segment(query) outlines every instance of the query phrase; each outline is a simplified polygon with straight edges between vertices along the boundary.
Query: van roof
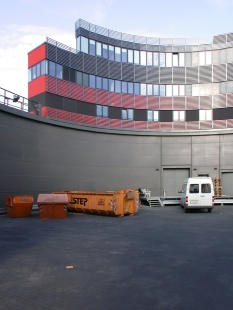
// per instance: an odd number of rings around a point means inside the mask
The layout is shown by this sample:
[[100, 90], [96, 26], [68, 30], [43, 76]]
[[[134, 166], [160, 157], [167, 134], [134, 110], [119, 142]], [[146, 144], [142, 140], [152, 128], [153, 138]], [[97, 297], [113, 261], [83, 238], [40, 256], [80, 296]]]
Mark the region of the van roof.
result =
[[189, 181], [194, 180], [192, 181], [197, 180], [207, 180], [212, 181], [212, 178], [210, 177], [191, 177], [186, 179], [185, 178], [184, 182], [189, 182], [187, 181], [191, 180]]

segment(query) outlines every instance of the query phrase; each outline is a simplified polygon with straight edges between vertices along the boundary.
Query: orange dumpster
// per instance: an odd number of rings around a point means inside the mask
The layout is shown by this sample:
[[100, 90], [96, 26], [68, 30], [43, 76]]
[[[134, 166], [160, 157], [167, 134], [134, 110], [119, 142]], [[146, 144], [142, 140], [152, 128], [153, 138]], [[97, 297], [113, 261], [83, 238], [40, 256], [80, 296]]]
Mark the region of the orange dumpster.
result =
[[95, 214], [113, 215], [114, 216], [134, 215], [138, 211], [139, 205], [139, 192], [132, 189], [123, 189], [116, 192], [99, 192], [77, 191], [71, 191], [55, 192], [58, 194], [66, 193], [68, 197], [68, 210], [71, 211], [81, 212]]
[[39, 213], [39, 218], [42, 219], [62, 219], [66, 218], [67, 213], [67, 209], [68, 199], [67, 194], [39, 194], [37, 201]]
[[30, 217], [32, 209], [33, 203], [33, 196], [28, 195], [18, 196], [13, 196], [7, 195], [5, 201], [7, 214], [8, 216], [13, 218], [26, 217]]

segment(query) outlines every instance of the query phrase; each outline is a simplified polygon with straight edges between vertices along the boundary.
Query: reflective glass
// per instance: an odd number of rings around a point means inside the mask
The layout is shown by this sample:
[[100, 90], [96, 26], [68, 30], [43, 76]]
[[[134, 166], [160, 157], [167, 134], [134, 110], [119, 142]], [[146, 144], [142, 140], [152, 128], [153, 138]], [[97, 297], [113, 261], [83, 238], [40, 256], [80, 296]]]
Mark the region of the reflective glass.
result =
[[127, 82], [122, 81], [122, 93], [127, 93]]
[[41, 75], [40, 64], [39, 62], [36, 66], [36, 76], [39, 77]]
[[181, 121], [185, 121], [185, 112], [183, 111], [179, 111], [179, 120]]
[[121, 91], [121, 81], [116, 80], [115, 83], [115, 92], [116, 92], [120, 93]]
[[[56, 76], [55, 71], [55, 63], [50, 61], [49, 61], [49, 75], [56, 77], [54, 76]], [[34, 79], [34, 75], [33, 73], [33, 77]]]
[[185, 57], [184, 59], [185, 55], [184, 57], [185, 54], [183, 53], [179, 53], [179, 61], [178, 65], [181, 66], [185, 66]]
[[89, 78], [88, 74], [83, 73], [83, 85], [85, 86], [89, 86]]
[[155, 66], [159, 66], [159, 60], [158, 62], [159, 57], [158, 59], [158, 53], [153, 53], [153, 65]]
[[63, 77], [63, 67], [61, 65], [57, 64], [56, 65], [56, 77], [62, 79]]
[[206, 110], [206, 120], [212, 120], [212, 110]]
[[220, 55], [220, 62], [221, 64], [226, 62], [226, 53], [225, 49], [223, 49], [219, 51]]
[[138, 83], [134, 83], [134, 93], [135, 95], [139, 95], [140, 93], [140, 84]]
[[128, 109], [128, 118], [129, 120], [133, 120], [133, 109]]
[[107, 106], [103, 106], [103, 117], [108, 117], [108, 107]]
[[128, 93], [133, 94], [134, 93], [133, 84], [134, 83], [128, 82]]
[[178, 96], [179, 94], [178, 88], [179, 89], [178, 85], [173, 85], [173, 96]]
[[155, 96], [159, 96], [159, 85], [154, 85], [154, 94]]
[[127, 110], [126, 109], [122, 109], [122, 119], [125, 119], [123, 120], [127, 119]]
[[160, 53], [160, 66], [163, 67], [165, 66], [165, 54], [164, 53]]
[[109, 79], [109, 90], [112, 92], [114, 92], [114, 80]]
[[147, 92], [146, 87], [148, 85], [144, 84], [139, 85], [141, 86], [141, 90], [140, 94], [144, 96], [148, 95], [147, 94], [146, 90]]
[[96, 79], [96, 88], [101, 89], [102, 89], [102, 78], [97, 76]]
[[171, 98], [172, 94], [172, 85], [166, 85], [166, 96], [170, 96]]
[[102, 79], [103, 85], [103, 89], [105, 90], [109, 90], [108, 85], [108, 79], [104, 78]]
[[151, 96], [152, 94], [153, 96], [152, 85], [151, 84], [147, 84], [147, 95]]
[[172, 55], [173, 59], [173, 66], [178, 66], [179, 65], [178, 58], [178, 54], [174, 54]]
[[102, 117], [102, 106], [101, 105], [97, 105], [97, 116]]
[[196, 52], [192, 53], [192, 66], [198, 66], [199, 62], [198, 61], [198, 54], [199, 53]]
[[127, 50], [122, 48], [122, 62], [127, 62]]
[[228, 81], [226, 87], [227, 88], [226, 91], [228, 93], [233, 93], [233, 81]]
[[88, 55], [88, 39], [84, 37], [81, 36], [81, 50], [83, 53], [87, 53]]
[[206, 65], [211, 65], [212, 63], [212, 56], [211, 58], [212, 54], [211, 51], [206, 51]]
[[147, 52], [147, 64], [148, 66], [152, 66], [153, 62], [152, 64], [152, 52]]
[[133, 50], [128, 50], [128, 61], [129, 63], [133, 63]]
[[140, 65], [139, 64], [139, 51], [135, 50], [134, 51], [134, 64]]
[[147, 119], [148, 121], [152, 121], [153, 119], [153, 111], [148, 110], [147, 113]]
[[121, 60], [121, 48], [119, 47], [115, 47], [115, 61], [116, 61], [120, 62]]
[[91, 55], [95, 56], [96, 52], [95, 41], [93, 40], [89, 40], [89, 51], [90, 55]]
[[154, 121], [158, 121], [160, 119], [158, 118], [159, 114], [158, 111], [154, 111]]
[[82, 72], [80, 72], [76, 71], [76, 83], [82, 85], [83, 84], [82, 79]]
[[180, 85], [179, 88], [179, 95], [181, 96], [185, 96], [185, 86], [184, 85]]
[[102, 44], [98, 42], [96, 42], [96, 55], [98, 56], [102, 56]]
[[80, 38], [79, 36], [76, 40], [76, 47], [77, 53], [81, 50], [80, 39]]
[[205, 52], [199, 52], [199, 65], [201, 66], [205, 65]]
[[193, 84], [192, 87], [192, 96], [199, 96], [199, 85], [197, 84]]
[[140, 51], [140, 65], [144, 65], [145, 67], [146, 63], [146, 52], [144, 51]]
[[160, 85], [160, 96], [165, 96], [165, 85]]
[[104, 44], [103, 45], [103, 58], [109, 59], [108, 58], [108, 45]]
[[178, 121], [179, 119], [179, 111], [173, 111], [173, 121]]
[[41, 63], [41, 75], [47, 74], [47, 61], [45, 60], [44, 59]]
[[29, 83], [32, 79], [32, 68], [29, 68], [28, 71], [28, 81]]
[[172, 53], [166, 53], [166, 67], [172, 67]]
[[93, 75], [89, 75], [89, 85], [91, 88], [95, 88], [95, 76]]
[[109, 60], [114, 60], [114, 47], [109, 45]]

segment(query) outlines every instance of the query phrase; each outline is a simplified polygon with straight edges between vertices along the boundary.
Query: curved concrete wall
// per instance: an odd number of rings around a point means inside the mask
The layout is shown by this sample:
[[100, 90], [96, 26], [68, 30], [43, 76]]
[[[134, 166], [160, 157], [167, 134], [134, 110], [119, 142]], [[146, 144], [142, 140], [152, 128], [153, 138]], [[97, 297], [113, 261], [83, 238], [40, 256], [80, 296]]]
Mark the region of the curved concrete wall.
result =
[[37, 200], [37, 194], [61, 190], [117, 190], [121, 188], [147, 188], [151, 190], [153, 195], [162, 195], [164, 184], [163, 174], [166, 169], [188, 169], [193, 177], [201, 172], [208, 173], [213, 177], [219, 177], [222, 171], [232, 171], [233, 130], [177, 133], [120, 131], [78, 126], [63, 122], [49, 120], [44, 118], [31, 115], [5, 106], [0, 106], [0, 139], [1, 143], [0, 154], [0, 205], [4, 205], [5, 194], [33, 194]]

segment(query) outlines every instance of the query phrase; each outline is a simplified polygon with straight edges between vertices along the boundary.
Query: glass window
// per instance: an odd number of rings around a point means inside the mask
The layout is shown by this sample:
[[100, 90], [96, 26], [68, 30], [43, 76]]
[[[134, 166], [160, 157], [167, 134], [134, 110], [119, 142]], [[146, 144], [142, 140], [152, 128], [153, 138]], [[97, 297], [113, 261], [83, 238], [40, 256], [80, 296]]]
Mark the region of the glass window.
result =
[[109, 90], [112, 92], [114, 92], [114, 80], [109, 79]]
[[133, 120], [133, 109], [128, 109], [128, 118], [129, 120]]
[[98, 117], [108, 117], [108, 107], [99, 105], [97, 105], [96, 108], [96, 113]]
[[159, 66], [159, 62], [158, 59], [159, 61], [158, 54], [158, 53], [153, 53], [153, 65], [155, 66]]
[[40, 64], [39, 62], [36, 66], [36, 75], [38, 78], [41, 74]]
[[179, 64], [177, 65], [181, 66], [185, 66], [185, 57], [184, 59], [185, 55], [184, 53], [179, 53]]
[[108, 117], [108, 107], [107, 106], [103, 106], [103, 112], [102, 116], [104, 117]]
[[89, 75], [89, 85], [91, 88], [95, 88], [95, 76], [93, 75]]
[[199, 63], [200, 67], [201, 65], [205, 65], [205, 52], [199, 52]]
[[134, 51], [134, 64], [140, 65], [139, 64], [139, 51], [135, 50]]
[[147, 117], [148, 117], [148, 121], [158, 121], [158, 111], [152, 111], [148, 110]]
[[102, 79], [103, 85], [103, 89], [105, 90], [109, 90], [108, 85], [108, 79], [104, 78]]
[[166, 67], [172, 67], [172, 53], [166, 53]]
[[103, 45], [103, 58], [109, 59], [108, 58], [108, 45], [104, 44]]
[[211, 193], [211, 184], [207, 183], [208, 184], [201, 184], [201, 193]]
[[153, 119], [154, 121], [158, 121], [159, 119], [159, 112], [157, 111], [152, 111], [154, 112], [153, 115]]
[[97, 116], [101, 117], [102, 115], [102, 106], [100, 105], [98, 105], [96, 106], [97, 110]]
[[185, 119], [185, 112], [183, 111], [173, 111], [173, 121], [184, 121]]
[[183, 85], [179, 85], [179, 95], [181, 96], [185, 96], [185, 86]]
[[211, 55], [212, 57], [211, 51], [206, 51], [206, 65], [211, 65], [212, 63], [212, 58]]
[[153, 119], [153, 111], [148, 110], [147, 113], [147, 119], [148, 121], [152, 121]]
[[115, 47], [115, 61], [116, 61], [120, 62], [121, 60], [121, 48], [119, 47]]
[[178, 53], [175, 53], [171, 56], [173, 56], [173, 66], [179, 66], [178, 57]]
[[81, 49], [80, 41], [80, 37], [79, 36], [76, 40], [76, 48], [77, 52], [76, 50], [77, 54]]
[[146, 86], [148, 85], [145, 84], [141, 84], [141, 90], [140, 94], [144, 96], [148, 95], [147, 94]]
[[212, 120], [212, 110], [199, 110], [199, 120], [202, 121]]
[[152, 64], [152, 52], [147, 52], [147, 64], [148, 66], [152, 66], [153, 62]]
[[62, 79], [63, 77], [63, 66], [62, 66], [58, 64], [56, 64], [56, 77]]
[[41, 63], [41, 75], [47, 74], [47, 61], [45, 60], [44, 59]]
[[32, 79], [32, 68], [29, 68], [28, 71], [28, 81], [29, 83]]
[[192, 53], [192, 66], [198, 66], [199, 62], [198, 64], [198, 54], [199, 53], [196, 52]]
[[127, 82], [122, 81], [122, 93], [127, 93]]
[[129, 63], [133, 63], [133, 50], [128, 50], [128, 61]]
[[128, 82], [128, 93], [133, 94], [134, 93], [133, 84], [134, 83]]
[[102, 78], [100, 77], [96, 77], [96, 88], [101, 89], [102, 89]]
[[179, 111], [180, 122], [181, 121], [185, 121], [185, 111]]
[[55, 71], [55, 63], [50, 61], [49, 62], [49, 75], [56, 77], [54, 76], [56, 76]]
[[121, 81], [116, 80], [115, 83], [115, 92], [116, 92], [120, 93], [121, 91]]
[[122, 48], [122, 62], [127, 62], [127, 50]]
[[126, 109], [122, 109], [122, 119], [125, 119], [123, 120], [127, 119], [127, 110]]
[[88, 39], [84, 37], [81, 36], [81, 50], [83, 53], [87, 53], [88, 55]]
[[189, 193], [199, 193], [199, 184], [190, 184]]
[[179, 94], [179, 89], [178, 85], [173, 85], [173, 96], [178, 96]]
[[152, 86], [151, 84], [147, 84], [147, 95], [149, 96], [153, 95]]
[[160, 67], [165, 67], [165, 53], [160, 53]]
[[144, 51], [140, 51], [140, 65], [144, 65], [145, 67], [146, 63], [146, 52]]
[[166, 85], [166, 96], [170, 96], [171, 98], [172, 94], [172, 85]]
[[98, 56], [102, 56], [102, 44], [98, 42], [96, 42], [96, 55]]
[[154, 85], [154, 94], [155, 96], [159, 96], [159, 85]]
[[89, 40], [89, 51], [90, 55], [91, 55], [95, 56], [96, 52], [96, 50], [95, 41], [93, 40]]
[[89, 78], [88, 74], [84, 73], [83, 74], [83, 85], [85, 86], [89, 86]]
[[140, 93], [140, 84], [138, 83], [134, 83], [134, 93], [135, 95], [139, 95]]
[[114, 60], [114, 47], [109, 45], [109, 60]]
[[212, 120], [212, 110], [206, 110], [206, 120]]
[[80, 72], [76, 71], [76, 83], [82, 85], [83, 84], [82, 77], [82, 72]]
[[160, 96], [165, 96], [165, 85], [160, 85], [159, 89], [160, 87]]

